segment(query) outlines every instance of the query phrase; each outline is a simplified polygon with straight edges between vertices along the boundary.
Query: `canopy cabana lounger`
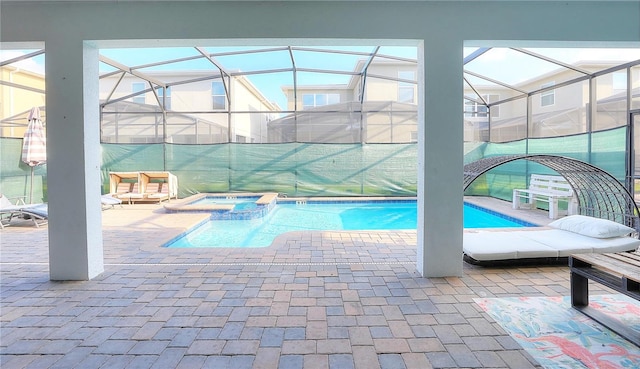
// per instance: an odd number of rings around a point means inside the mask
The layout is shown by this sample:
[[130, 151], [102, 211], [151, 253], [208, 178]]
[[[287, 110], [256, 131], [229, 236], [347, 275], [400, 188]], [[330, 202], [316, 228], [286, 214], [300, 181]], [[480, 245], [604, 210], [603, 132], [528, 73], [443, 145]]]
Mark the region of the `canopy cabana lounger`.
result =
[[615, 177], [595, 166], [572, 158], [550, 155], [509, 155], [484, 158], [464, 166], [464, 191], [481, 175], [503, 164], [517, 160], [527, 160], [538, 163], [556, 171], [570, 184], [577, 202], [577, 214], [553, 222], [547, 227], [521, 231], [507, 230], [468, 231], [464, 232], [463, 247], [465, 261], [473, 264], [488, 265], [498, 264], [554, 262], [565, 263], [569, 255], [579, 253], [633, 251], [640, 245], [638, 238], [640, 224], [639, 217], [640, 212], [631, 194]]

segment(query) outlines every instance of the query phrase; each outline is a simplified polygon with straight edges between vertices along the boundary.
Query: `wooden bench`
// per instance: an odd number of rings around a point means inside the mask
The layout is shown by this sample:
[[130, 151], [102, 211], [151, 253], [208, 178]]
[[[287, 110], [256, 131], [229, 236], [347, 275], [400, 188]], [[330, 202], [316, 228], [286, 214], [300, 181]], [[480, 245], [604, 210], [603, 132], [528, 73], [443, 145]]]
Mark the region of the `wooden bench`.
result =
[[573, 195], [573, 191], [569, 183], [561, 176], [532, 174], [528, 189], [513, 189], [513, 201], [512, 205], [513, 209], [520, 209], [526, 207], [530, 209], [537, 209], [537, 200], [549, 203], [549, 218], [553, 219], [557, 219], [559, 215], [558, 205], [559, 201], [563, 201], [567, 202], [567, 213], [570, 215], [577, 213], [577, 201]]
[[640, 301], [640, 251], [633, 252], [609, 253], [574, 254], [569, 257], [571, 297], [571, 303], [573, 307], [617, 333], [636, 345], [640, 346], [640, 331], [630, 328], [610, 316], [588, 306], [589, 302], [588, 280], [590, 279], [621, 293]]

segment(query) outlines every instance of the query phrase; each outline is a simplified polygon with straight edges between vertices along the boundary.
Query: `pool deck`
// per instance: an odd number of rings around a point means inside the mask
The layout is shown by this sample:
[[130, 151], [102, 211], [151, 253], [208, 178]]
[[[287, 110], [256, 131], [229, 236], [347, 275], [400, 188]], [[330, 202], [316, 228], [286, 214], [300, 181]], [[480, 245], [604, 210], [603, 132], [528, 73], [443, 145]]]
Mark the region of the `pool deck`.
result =
[[[0, 232], [1, 313], [0, 364], [2, 368], [277, 368], [443, 368], [447, 367], [532, 369], [540, 366], [474, 302], [474, 298], [518, 296], [569, 296], [569, 270], [563, 266], [485, 268], [464, 264], [464, 276], [447, 278], [422, 278], [416, 271], [416, 231], [352, 232], [294, 232], [277, 238], [272, 246], [264, 248], [173, 249], [157, 247], [207, 218], [205, 213], [166, 213], [160, 204], [135, 204], [102, 211], [105, 272], [89, 282], [55, 282], [49, 281], [47, 227], [35, 228], [30, 223], [17, 221]], [[508, 202], [474, 198], [469, 201], [540, 224], [549, 223], [546, 211], [512, 210]], [[592, 294], [612, 292], [598, 285], [592, 285]]]

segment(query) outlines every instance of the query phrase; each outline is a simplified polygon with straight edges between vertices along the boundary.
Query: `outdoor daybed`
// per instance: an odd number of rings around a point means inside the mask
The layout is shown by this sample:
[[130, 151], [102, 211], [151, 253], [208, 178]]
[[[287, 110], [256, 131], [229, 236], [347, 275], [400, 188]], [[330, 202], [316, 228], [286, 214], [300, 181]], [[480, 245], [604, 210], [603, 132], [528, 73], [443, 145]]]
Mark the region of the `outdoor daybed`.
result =
[[569, 255], [581, 253], [600, 253], [633, 251], [639, 248], [640, 242], [638, 238], [629, 236], [636, 232], [633, 228], [608, 220], [579, 215], [572, 215], [557, 220], [551, 223], [546, 227], [540, 227], [523, 230], [508, 229], [498, 230], [466, 230], [463, 237], [464, 260], [469, 263], [479, 265], [507, 265], [537, 263], [567, 263]]

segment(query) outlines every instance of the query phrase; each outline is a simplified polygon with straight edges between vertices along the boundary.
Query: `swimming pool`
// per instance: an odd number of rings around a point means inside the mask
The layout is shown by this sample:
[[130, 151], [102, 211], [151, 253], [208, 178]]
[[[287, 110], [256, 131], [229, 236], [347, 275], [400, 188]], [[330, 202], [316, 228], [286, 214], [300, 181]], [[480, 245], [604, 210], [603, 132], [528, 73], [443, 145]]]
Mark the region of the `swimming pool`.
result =
[[[267, 247], [280, 234], [293, 231], [328, 230], [401, 230], [416, 229], [417, 221], [417, 201], [409, 201], [339, 202], [307, 202], [302, 204], [293, 202], [279, 202], [265, 217], [242, 220], [209, 220], [164, 245], [173, 248], [198, 247]], [[536, 226], [529, 223], [502, 215], [465, 202], [464, 207], [464, 228], [490, 228]]]

